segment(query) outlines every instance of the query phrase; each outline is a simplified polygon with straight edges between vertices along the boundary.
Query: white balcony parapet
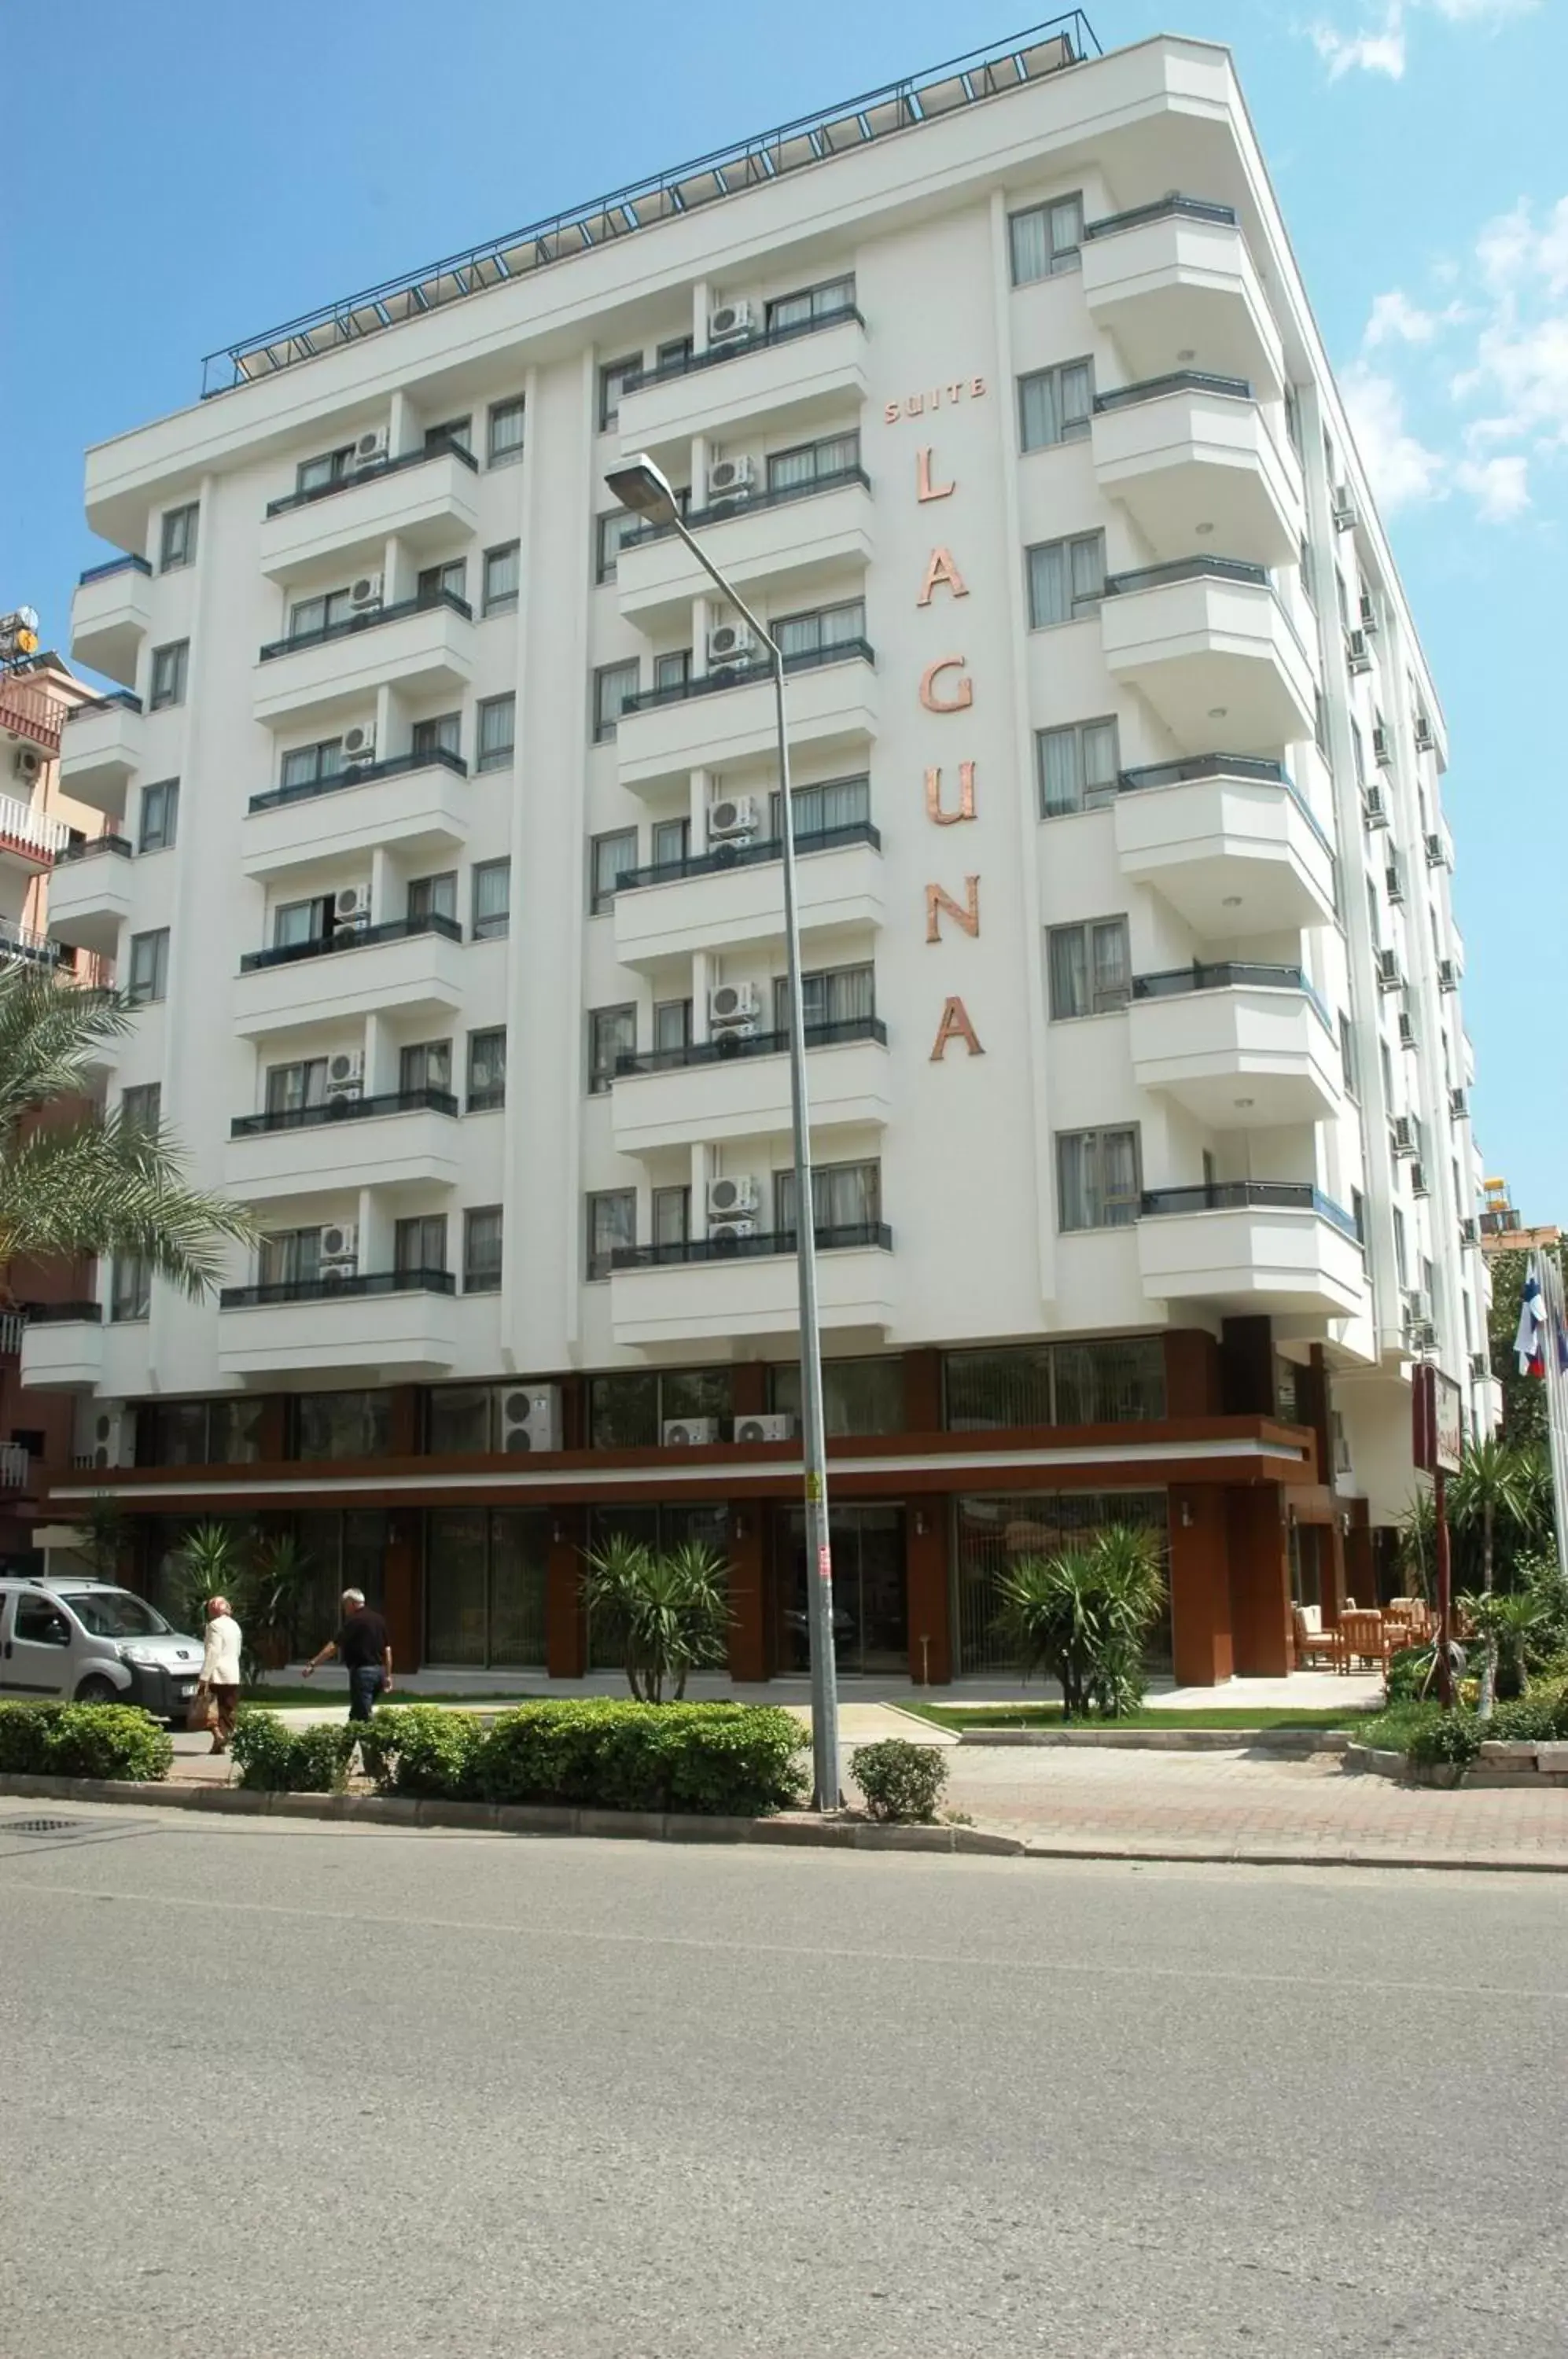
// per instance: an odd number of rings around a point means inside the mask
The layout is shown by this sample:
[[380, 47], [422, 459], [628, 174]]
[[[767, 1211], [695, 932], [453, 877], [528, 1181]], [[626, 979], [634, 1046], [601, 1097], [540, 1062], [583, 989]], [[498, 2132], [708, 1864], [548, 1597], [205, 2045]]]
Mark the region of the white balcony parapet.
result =
[[71, 641], [74, 658], [128, 689], [135, 686], [141, 647], [151, 623], [150, 564], [139, 554], [126, 554], [88, 569], [81, 576], [72, 599]]
[[1136, 1084], [1173, 1097], [1199, 1120], [1217, 1131], [1310, 1125], [1337, 1113], [1343, 1090], [1339, 1047], [1326, 1009], [1300, 969], [1230, 961], [1135, 977], [1128, 1015], [1130, 1048]]
[[456, 692], [469, 685], [474, 666], [472, 607], [451, 592], [370, 608], [344, 622], [270, 643], [259, 650], [255, 702], [256, 719], [270, 725], [292, 726], [354, 701], [366, 702], [382, 684], [395, 683], [408, 696]]
[[358, 929], [342, 929], [326, 941], [247, 954], [234, 987], [234, 1027], [243, 1037], [258, 1038], [280, 1030], [336, 1025], [374, 1012], [439, 1015], [462, 1006], [463, 992], [462, 930], [452, 919], [432, 918], [393, 920]]
[[1158, 891], [1204, 941], [1264, 936], [1331, 922], [1334, 913], [1334, 853], [1327, 838], [1281, 763], [1213, 753], [1125, 772], [1119, 778], [1114, 804], [1116, 848], [1124, 873]]
[[[689, 526], [701, 529], [724, 575], [744, 590], [765, 582], [773, 595], [807, 597], [814, 582], [870, 563], [872, 553], [872, 506], [869, 478], [858, 465], [809, 482], [723, 501], [688, 517]], [[707, 576], [677, 534], [656, 526], [623, 540], [615, 565], [620, 611], [626, 618], [651, 629], [690, 612], [691, 601], [707, 589]]]
[[1092, 427], [1093, 453], [1100, 486], [1125, 507], [1158, 560], [1192, 555], [1207, 538], [1234, 555], [1269, 566], [1296, 561], [1305, 525], [1299, 473], [1276, 442], [1247, 380], [1182, 372], [1097, 396]]
[[[625, 965], [648, 965], [701, 951], [729, 951], [783, 939], [782, 846], [768, 840], [717, 848], [665, 867], [635, 872], [620, 881], [614, 901], [616, 959]], [[881, 927], [885, 912], [880, 836], [867, 821], [797, 838], [797, 908], [803, 936], [831, 929]]]
[[20, 1379], [23, 1387], [87, 1393], [99, 1388], [103, 1379], [104, 1342], [101, 1305], [94, 1299], [29, 1305], [21, 1346]]
[[[616, 727], [620, 783], [633, 791], [651, 793], [689, 777], [694, 767], [726, 769], [770, 756], [777, 743], [774, 689], [768, 666], [750, 664], [693, 679], [675, 689], [645, 691], [623, 711]], [[877, 702], [873, 649], [863, 639], [834, 644], [789, 666], [789, 718], [791, 746], [827, 754], [841, 750], [863, 758], [876, 733]]]
[[51, 876], [48, 909], [50, 934], [58, 940], [112, 958], [116, 949], [120, 929], [131, 914], [132, 848], [128, 840], [115, 832], [106, 832], [60, 853]]
[[783, 330], [762, 330], [680, 357], [633, 380], [622, 393], [617, 421], [623, 454], [670, 450], [700, 436], [739, 440], [735, 429], [750, 426], [773, 432], [788, 426], [804, 428], [866, 397], [866, 329], [858, 310], [848, 305]]
[[303, 789], [277, 788], [251, 798], [243, 832], [240, 865], [247, 875], [262, 878], [385, 847], [438, 857], [456, 851], [467, 838], [469, 820], [467, 769], [459, 756], [440, 751], [428, 755], [409, 755], [343, 770]]
[[140, 767], [143, 757], [144, 718], [141, 700], [128, 690], [119, 690], [72, 707], [62, 724], [60, 763], [60, 788], [71, 796], [114, 818], [123, 812], [127, 781]]
[[339, 1193], [376, 1187], [453, 1186], [460, 1175], [457, 1097], [448, 1093], [428, 1089], [372, 1097], [348, 1097], [286, 1114], [263, 1113], [235, 1119], [224, 1154], [224, 1180], [231, 1194], [253, 1202], [320, 1193]]
[[71, 832], [67, 823], [34, 810], [30, 805], [16, 797], [0, 794], [0, 854], [16, 853], [37, 865], [47, 865], [66, 847]]
[[1201, 1300], [1232, 1311], [1341, 1319], [1367, 1309], [1367, 1285], [1364, 1256], [1351, 1216], [1310, 1183], [1236, 1181], [1159, 1189], [1143, 1194], [1137, 1225], [1138, 1256], [1145, 1292], [1158, 1300]]
[[[769, 1033], [745, 1039], [710, 1041], [681, 1050], [625, 1057], [612, 1085], [612, 1127], [616, 1152], [639, 1156], [674, 1146], [779, 1135], [790, 1127], [791, 1102], [787, 1035]], [[879, 1127], [890, 1119], [891, 1097], [885, 1026], [871, 1017], [806, 1028], [812, 1134], [836, 1126]]]
[[458, 1312], [451, 1272], [412, 1270], [354, 1274], [343, 1279], [223, 1288], [218, 1313], [218, 1361], [222, 1375], [245, 1377], [363, 1373], [385, 1381], [436, 1376], [450, 1371], [457, 1355]]
[[[704, 1240], [680, 1246], [631, 1247], [616, 1251], [611, 1274], [612, 1325], [618, 1344], [655, 1346], [685, 1340], [794, 1335], [798, 1326], [797, 1267], [792, 1238], [760, 1235], [738, 1241]], [[817, 1237], [820, 1318], [824, 1331], [883, 1335], [893, 1322], [896, 1266], [890, 1230], [876, 1224], [850, 1229], [820, 1229]]]
[[1215, 556], [1176, 560], [1109, 578], [1100, 611], [1106, 663], [1116, 678], [1138, 688], [1186, 754], [1198, 754], [1213, 745], [1217, 733], [1236, 753], [1267, 754], [1312, 735], [1314, 724], [1313, 673], [1310, 660], [1262, 566]]
[[285, 580], [323, 561], [376, 553], [394, 535], [417, 553], [451, 549], [455, 541], [477, 530], [477, 462], [462, 445], [447, 440], [357, 470], [326, 484], [275, 500], [268, 505], [260, 533], [261, 571], [273, 580]]
[[1149, 204], [1086, 224], [1081, 253], [1083, 298], [1098, 324], [1112, 332], [1135, 377], [1152, 379], [1190, 364], [1208, 373], [1246, 377], [1277, 398], [1284, 383], [1282, 342], [1233, 207], [1175, 193]]

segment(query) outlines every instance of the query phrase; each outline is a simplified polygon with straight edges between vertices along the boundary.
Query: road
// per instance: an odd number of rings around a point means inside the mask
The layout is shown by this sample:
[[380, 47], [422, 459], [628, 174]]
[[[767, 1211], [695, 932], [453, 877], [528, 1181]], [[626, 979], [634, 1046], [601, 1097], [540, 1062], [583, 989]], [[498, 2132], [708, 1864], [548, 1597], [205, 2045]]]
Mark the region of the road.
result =
[[[1562, 2162], [1568, 1998], [1568, 1884], [1551, 1876], [1122, 1865], [510, 1840], [90, 1810], [0, 1801], [0, 2349], [7, 2359], [1002, 2359], [1009, 2353], [1218, 2359], [1265, 2353], [1536, 2359], [1568, 2351]], [[29, 1810], [75, 1826], [36, 1838], [11, 1832]]]

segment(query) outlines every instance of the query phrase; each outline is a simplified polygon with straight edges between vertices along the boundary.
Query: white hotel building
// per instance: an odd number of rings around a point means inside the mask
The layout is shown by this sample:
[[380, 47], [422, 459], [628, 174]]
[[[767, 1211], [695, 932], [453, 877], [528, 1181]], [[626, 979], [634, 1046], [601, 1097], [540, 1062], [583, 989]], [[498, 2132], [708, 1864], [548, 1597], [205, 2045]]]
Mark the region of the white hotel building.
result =
[[788, 650], [843, 1669], [939, 1680], [997, 1667], [993, 1582], [1007, 1556], [1114, 1516], [1168, 1534], [1174, 1664], [1191, 1680], [1288, 1668], [1291, 1595], [1334, 1613], [1389, 1580], [1389, 1531], [1410, 1494], [1410, 1367], [1424, 1354], [1467, 1380], [1471, 1419], [1493, 1419], [1448, 837], [1443, 718], [1226, 50], [1164, 37], [1101, 56], [1077, 15], [235, 346], [201, 403], [89, 453], [87, 515], [125, 560], [82, 580], [73, 652], [125, 688], [66, 725], [64, 785], [104, 814], [105, 849], [56, 876], [49, 922], [61, 940], [111, 954], [140, 1016], [106, 1082], [181, 1134], [197, 1173], [255, 1205], [266, 1247], [204, 1305], [122, 1266], [26, 1338], [27, 1381], [79, 1395], [79, 1449], [101, 1462], [55, 1492], [62, 1516], [99, 1486], [137, 1516], [144, 1578], [191, 1517], [228, 1512], [300, 1531], [327, 1593], [350, 1571], [386, 1599], [402, 1662], [584, 1669], [579, 1551], [607, 1527], [711, 1536], [730, 1560], [737, 1678], [796, 1669], [803, 1592], [781, 886], [768, 678], [675, 538], [630, 527], [604, 478], [644, 450], [690, 495], [690, 521]]

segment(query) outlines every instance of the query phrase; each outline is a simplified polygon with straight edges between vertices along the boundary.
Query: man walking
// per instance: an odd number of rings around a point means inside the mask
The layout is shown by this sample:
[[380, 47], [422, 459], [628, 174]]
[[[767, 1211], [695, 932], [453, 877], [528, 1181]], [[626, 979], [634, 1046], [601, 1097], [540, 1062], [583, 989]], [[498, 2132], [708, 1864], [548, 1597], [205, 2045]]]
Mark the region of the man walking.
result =
[[240, 1693], [242, 1634], [226, 1598], [216, 1594], [207, 1602], [203, 1658], [199, 1686], [210, 1695], [213, 1706], [212, 1753], [224, 1754], [234, 1731]]
[[341, 1598], [343, 1620], [335, 1636], [303, 1667], [302, 1676], [309, 1678], [319, 1666], [336, 1656], [349, 1674], [349, 1722], [369, 1722], [379, 1699], [392, 1690], [393, 1670], [389, 1629], [382, 1614], [367, 1608], [364, 1593], [356, 1588], [345, 1590]]

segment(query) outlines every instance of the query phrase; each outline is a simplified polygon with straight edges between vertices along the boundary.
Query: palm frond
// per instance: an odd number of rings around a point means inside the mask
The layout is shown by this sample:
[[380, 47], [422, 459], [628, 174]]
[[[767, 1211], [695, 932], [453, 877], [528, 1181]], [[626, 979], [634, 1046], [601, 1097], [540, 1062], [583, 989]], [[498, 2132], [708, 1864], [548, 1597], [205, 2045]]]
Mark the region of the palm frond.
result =
[[193, 1298], [206, 1293], [223, 1275], [227, 1243], [253, 1244], [256, 1225], [245, 1207], [187, 1183], [180, 1153], [167, 1131], [124, 1120], [118, 1110], [107, 1115], [93, 1114], [71, 1126], [41, 1130], [0, 1159], [0, 1259], [136, 1256]]
[[0, 1147], [10, 1142], [23, 1116], [59, 1101], [90, 1093], [93, 1052], [107, 1041], [125, 1034], [134, 1021], [133, 1010], [114, 993], [85, 991], [62, 983], [48, 972], [18, 962], [0, 966]]

